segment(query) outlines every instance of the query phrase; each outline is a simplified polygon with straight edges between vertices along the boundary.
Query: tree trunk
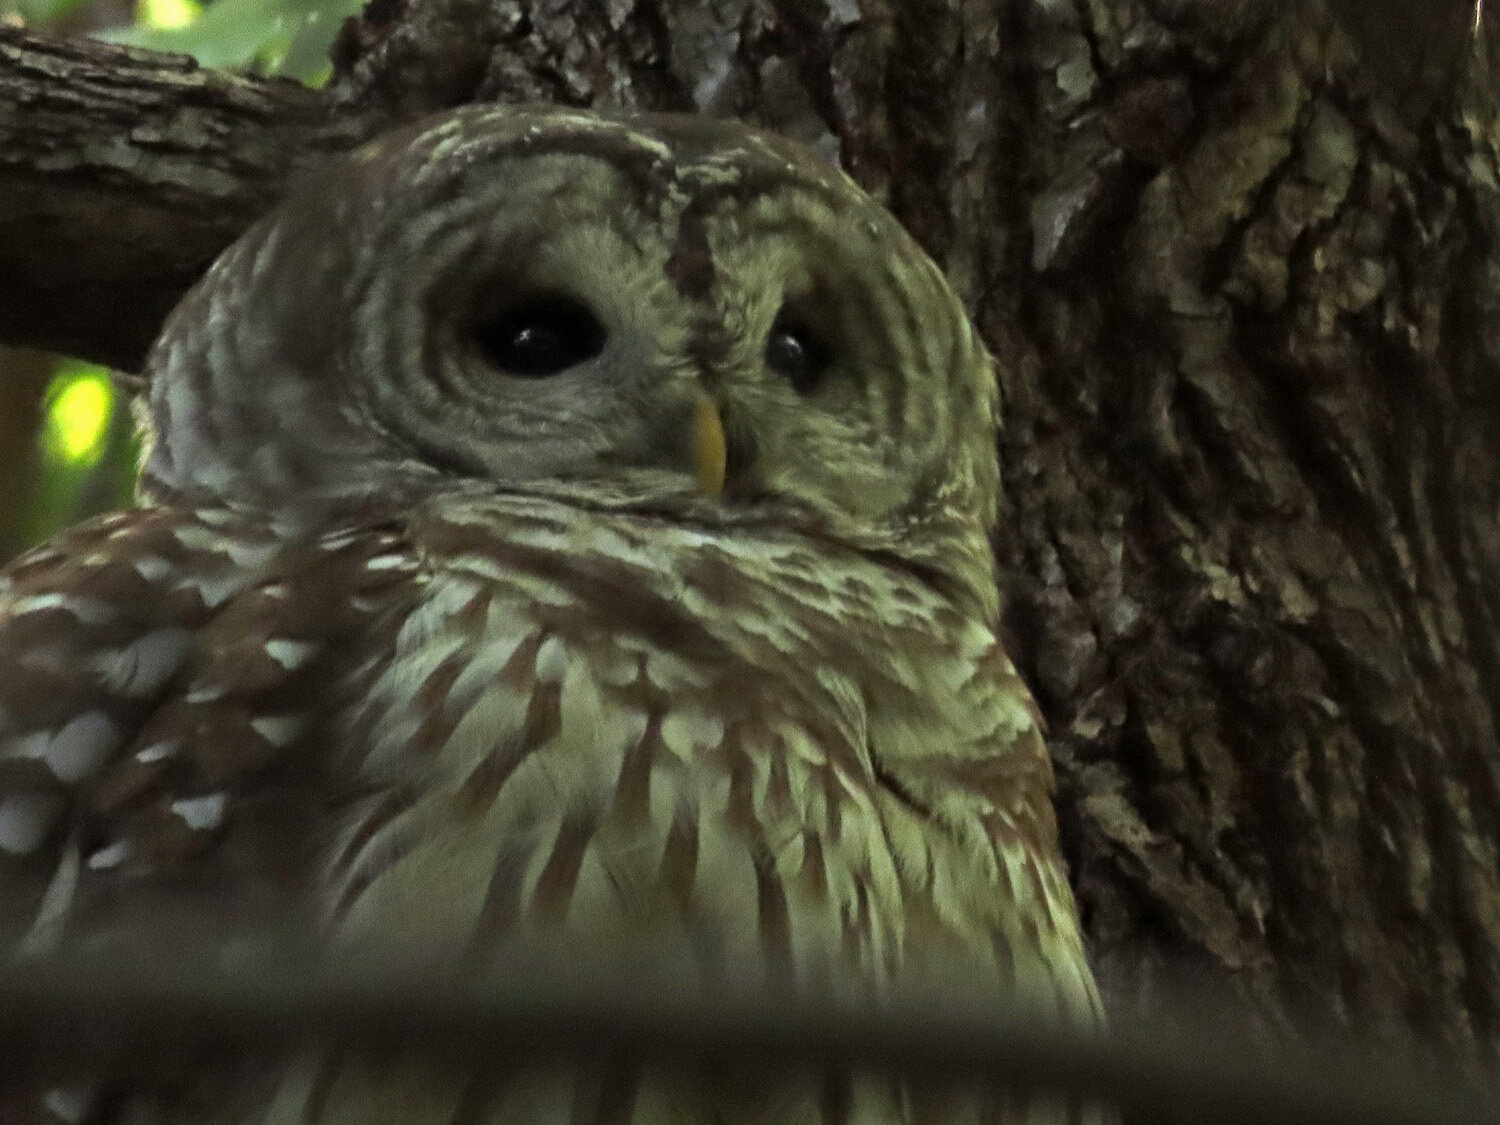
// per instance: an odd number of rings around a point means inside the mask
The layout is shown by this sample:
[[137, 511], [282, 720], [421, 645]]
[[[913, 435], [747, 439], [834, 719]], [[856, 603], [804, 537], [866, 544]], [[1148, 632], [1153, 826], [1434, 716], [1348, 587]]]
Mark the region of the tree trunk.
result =
[[[61, 106], [70, 63], [18, 72], [16, 59], [44, 48], [16, 31], [0, 31], [0, 197], [13, 201], [0, 233], [9, 299], [46, 310], [45, 330], [0, 316], [9, 343], [80, 341], [97, 355], [133, 360], [184, 277], [271, 201], [288, 170], [402, 117], [462, 101], [526, 99], [744, 115], [801, 138], [842, 163], [897, 214], [957, 280], [996, 354], [1004, 391], [1005, 518], [996, 546], [1009, 601], [1006, 634], [1045, 711], [1060, 778], [1059, 813], [1097, 972], [1111, 1002], [1151, 1005], [1181, 987], [1219, 997], [1268, 1030], [1311, 1016], [1421, 1039], [1489, 1064], [1500, 1022], [1500, 782], [1495, 719], [1500, 703], [1500, 136], [1500, 36], [1474, 21], [1473, 1], [1167, 0], [539, 0], [378, 0], [341, 35], [328, 91], [268, 98], [269, 83], [196, 74], [197, 121], [261, 122], [251, 159], [226, 161], [222, 127], [177, 135], [178, 188], [139, 174], [100, 176], [98, 156], [140, 140], [126, 115], [76, 96], [51, 119], [50, 159], [13, 157], [43, 124], [15, 111], [43, 91]], [[216, 222], [195, 224], [190, 256], [147, 223], [125, 230], [106, 283], [125, 299], [137, 280], [154, 299], [101, 301], [26, 268], [70, 229], [160, 210], [184, 184], [208, 183]], [[181, 90], [192, 69], [132, 53], [114, 75], [134, 92]], [[96, 276], [83, 238], [80, 275]]]

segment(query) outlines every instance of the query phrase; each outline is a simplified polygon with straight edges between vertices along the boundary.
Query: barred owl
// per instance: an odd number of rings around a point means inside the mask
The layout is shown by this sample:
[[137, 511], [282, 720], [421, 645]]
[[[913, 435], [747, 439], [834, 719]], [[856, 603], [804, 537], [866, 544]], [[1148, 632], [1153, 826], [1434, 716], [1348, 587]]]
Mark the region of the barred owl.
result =
[[[473, 106], [386, 136], [313, 175], [221, 257], [175, 312], [148, 360], [150, 432], [140, 506], [75, 528], [9, 566], [0, 589], [0, 918], [17, 953], [94, 940], [149, 904], [232, 927], [290, 909], [331, 949], [397, 949], [478, 961], [520, 935], [566, 950], [688, 948], [706, 986], [727, 967], [787, 987], [878, 995], [894, 981], [962, 978], [991, 984], [1083, 1027], [1100, 1019], [1049, 805], [1052, 778], [1031, 698], [996, 639], [997, 588], [987, 537], [997, 517], [996, 389], [988, 356], [942, 274], [892, 218], [841, 174], [787, 142], [728, 122]], [[725, 1080], [662, 1060], [586, 1076], [587, 1066], [464, 1074], [314, 1056], [253, 1082], [171, 1088], [193, 1111], [108, 1074], [34, 1093], [56, 1118], [389, 1122], [971, 1121], [976, 1105], [875, 1074]], [[997, 1102], [987, 1120], [1076, 1120], [1074, 1108]]]

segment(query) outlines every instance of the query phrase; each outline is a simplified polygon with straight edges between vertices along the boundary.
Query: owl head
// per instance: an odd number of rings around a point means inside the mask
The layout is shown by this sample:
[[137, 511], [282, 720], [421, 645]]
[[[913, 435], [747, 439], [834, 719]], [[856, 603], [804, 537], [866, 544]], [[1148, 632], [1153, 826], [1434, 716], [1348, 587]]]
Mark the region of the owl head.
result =
[[361, 519], [452, 490], [547, 492], [581, 504], [632, 507], [687, 522], [785, 527], [912, 567], [993, 609], [994, 588], [987, 537], [997, 506], [996, 391], [989, 358], [943, 275], [897, 222], [843, 174], [790, 142], [734, 123], [675, 116], [611, 116], [560, 108], [467, 107], [385, 136], [314, 173], [222, 256], [175, 312], [149, 358], [151, 448], [142, 479], [147, 495], [265, 509], [287, 524]]

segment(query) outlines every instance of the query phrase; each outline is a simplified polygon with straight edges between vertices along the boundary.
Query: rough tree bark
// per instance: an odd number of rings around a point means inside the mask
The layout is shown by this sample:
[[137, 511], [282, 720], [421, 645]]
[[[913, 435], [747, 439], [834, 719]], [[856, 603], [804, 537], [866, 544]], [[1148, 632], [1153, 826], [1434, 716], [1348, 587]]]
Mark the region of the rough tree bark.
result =
[[[338, 40], [334, 83], [320, 94], [195, 71], [181, 61], [0, 35], [0, 337], [134, 363], [165, 306], [209, 256], [273, 198], [290, 170], [399, 118], [462, 101], [530, 99], [737, 114], [780, 128], [837, 157], [918, 235], [964, 291], [999, 361], [1007, 412], [1000, 436], [1008, 511], [996, 547], [1009, 597], [1007, 632], [1050, 722], [1063, 829], [1096, 966], [1112, 1001], [1150, 1004], [1180, 983], [1226, 997], [1266, 1030], [1308, 1015], [1417, 1038], [1492, 1064], [1500, 1015], [1500, 267], [1500, 33], [1474, 21], [1474, 1], [1273, 0], [550, 0], [377, 0]], [[192, 238], [163, 237], [165, 215], [187, 212]], [[60, 238], [77, 257], [56, 266]]]

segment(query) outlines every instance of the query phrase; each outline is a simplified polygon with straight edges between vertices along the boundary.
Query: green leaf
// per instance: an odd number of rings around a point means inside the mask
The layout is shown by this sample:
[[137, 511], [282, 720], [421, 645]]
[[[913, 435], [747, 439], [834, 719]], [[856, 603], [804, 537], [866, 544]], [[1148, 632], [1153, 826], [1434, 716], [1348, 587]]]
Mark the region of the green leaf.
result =
[[18, 17], [25, 26], [40, 27], [58, 21], [90, 0], [3, 0], [0, 4], [0, 17], [11, 18]]
[[158, 28], [139, 25], [101, 33], [100, 38], [144, 48], [189, 54], [204, 66], [221, 68], [254, 66], [259, 69], [306, 80], [327, 76], [328, 50], [344, 18], [360, 10], [364, 0], [219, 0], [203, 9], [201, 17], [184, 27]]
[[46, 396], [45, 421], [43, 439], [47, 459], [85, 467], [94, 465], [101, 455], [114, 404], [115, 390], [107, 369], [75, 360], [66, 360], [59, 364]]
[[127, 406], [105, 369], [70, 359], [59, 360], [47, 396], [39, 439], [39, 474], [36, 490], [24, 506], [23, 535], [27, 543], [38, 543], [78, 519], [129, 503], [140, 450]]

